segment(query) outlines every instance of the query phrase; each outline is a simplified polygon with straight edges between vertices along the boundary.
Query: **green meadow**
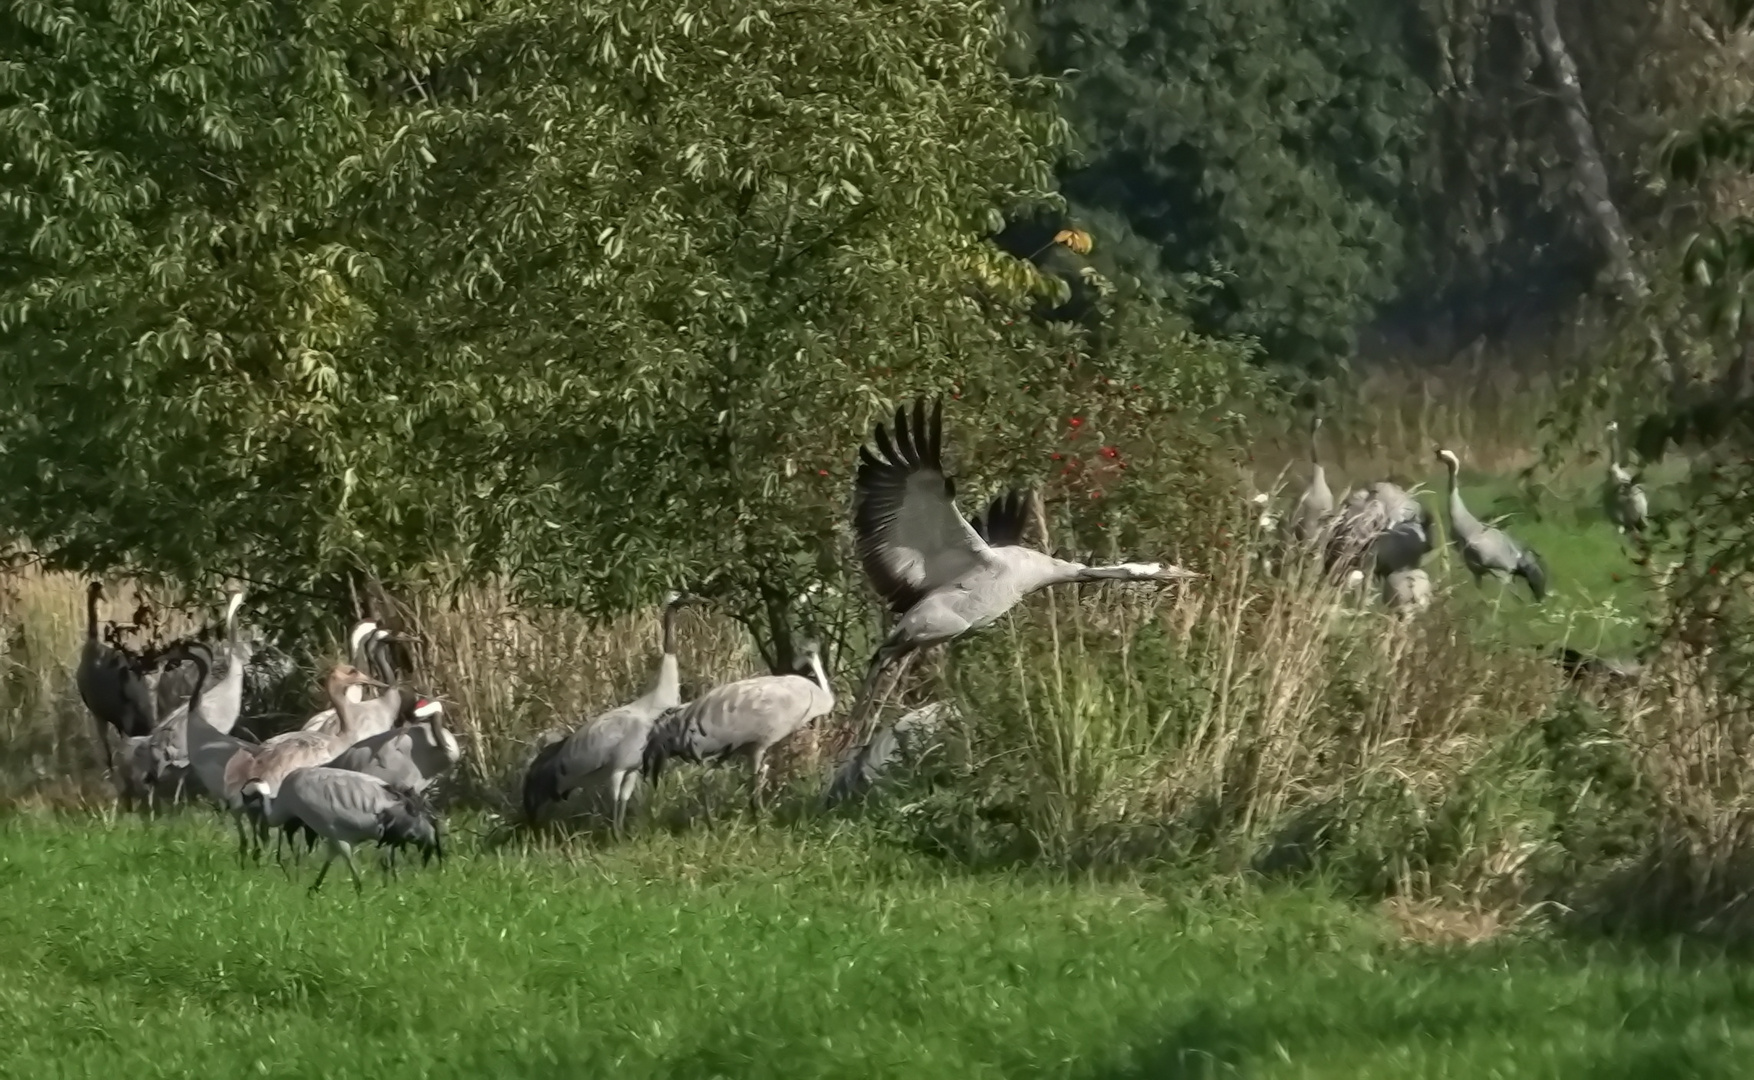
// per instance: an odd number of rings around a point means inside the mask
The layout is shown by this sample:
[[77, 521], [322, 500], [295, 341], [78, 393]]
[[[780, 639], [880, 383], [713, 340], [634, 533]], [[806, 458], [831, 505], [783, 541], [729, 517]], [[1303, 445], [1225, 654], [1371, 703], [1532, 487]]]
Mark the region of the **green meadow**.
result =
[[308, 896], [309, 862], [289, 875], [270, 864], [239, 870], [218, 822], [200, 811], [158, 826], [50, 816], [11, 816], [0, 828], [0, 1075], [23, 1077], [205, 1076], [448, 1077], [1215, 1077], [1661, 1077], [1738, 1075], [1754, 1048], [1754, 973], [1723, 956], [1506, 935], [1474, 946], [1410, 943], [1381, 912], [1333, 899], [1318, 888], [1208, 892], [1183, 882], [1143, 878], [1122, 884], [955, 874], [846, 830], [754, 831], [738, 824], [682, 837], [652, 836], [611, 851], [480, 849], [461, 828], [451, 860], [389, 883], [374, 865], [360, 896], [340, 877]]

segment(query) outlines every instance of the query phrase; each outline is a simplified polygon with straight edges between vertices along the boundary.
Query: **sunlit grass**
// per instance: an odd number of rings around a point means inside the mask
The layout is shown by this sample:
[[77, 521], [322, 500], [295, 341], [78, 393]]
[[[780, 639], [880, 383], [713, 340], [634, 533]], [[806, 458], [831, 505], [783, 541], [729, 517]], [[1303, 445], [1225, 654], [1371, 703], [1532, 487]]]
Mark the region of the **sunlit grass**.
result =
[[955, 876], [850, 831], [754, 832], [736, 824], [681, 837], [655, 833], [607, 852], [482, 852], [466, 841], [444, 871], [415, 872], [389, 887], [373, 867], [361, 898], [340, 877], [314, 897], [272, 867], [237, 870], [218, 824], [196, 815], [166, 824], [12, 817], [0, 830], [0, 1076], [156, 1075], [620, 1077], [1172, 1077], [1646, 1076], [1725, 1075], [1754, 1048], [1754, 977], [1729, 961], [1508, 938], [1469, 948], [1402, 944], [1382, 919], [1310, 891], [1201, 897], [1175, 883], [1059, 884], [1002, 876]]

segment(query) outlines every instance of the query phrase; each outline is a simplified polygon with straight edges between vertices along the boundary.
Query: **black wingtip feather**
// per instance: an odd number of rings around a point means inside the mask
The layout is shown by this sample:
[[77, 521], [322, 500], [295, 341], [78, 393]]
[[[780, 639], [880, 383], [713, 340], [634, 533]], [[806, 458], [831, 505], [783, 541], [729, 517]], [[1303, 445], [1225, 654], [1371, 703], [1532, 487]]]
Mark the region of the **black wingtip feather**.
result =
[[1545, 598], [1547, 590], [1546, 574], [1537, 554], [1531, 549], [1522, 553], [1516, 572], [1527, 583], [1536, 602], [1542, 602]]
[[972, 524], [978, 534], [989, 546], [996, 547], [1021, 545], [1027, 527], [1029, 504], [1028, 494], [1022, 489], [1010, 489], [995, 497], [989, 504], [984, 514]]
[[916, 604], [920, 596], [908, 582], [896, 578], [882, 557], [880, 536], [889, 528], [906, 497], [914, 473], [935, 472], [943, 483], [946, 497], [954, 502], [956, 491], [951, 479], [943, 475], [941, 399], [929, 404], [922, 394], [908, 404], [896, 406], [892, 425], [874, 424], [871, 445], [860, 447], [855, 483], [853, 522], [861, 561], [873, 585], [897, 614]]

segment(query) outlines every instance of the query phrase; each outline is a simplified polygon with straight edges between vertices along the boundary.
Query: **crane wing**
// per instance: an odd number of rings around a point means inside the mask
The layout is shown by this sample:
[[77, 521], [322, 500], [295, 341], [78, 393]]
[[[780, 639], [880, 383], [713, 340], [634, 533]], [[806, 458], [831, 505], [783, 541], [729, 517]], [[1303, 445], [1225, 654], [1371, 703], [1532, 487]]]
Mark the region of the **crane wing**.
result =
[[1021, 489], [1012, 489], [1002, 493], [991, 501], [984, 515], [971, 524], [975, 531], [990, 547], [1017, 546], [1022, 544], [1028, 521], [1029, 495]]
[[896, 409], [893, 444], [881, 423], [874, 429], [875, 452], [861, 445], [855, 492], [854, 522], [859, 556], [874, 587], [897, 613], [905, 611], [927, 594], [981, 565], [988, 546], [954, 506], [954, 483], [945, 476], [941, 458], [941, 411], [936, 403], [928, 416], [923, 398], [915, 401], [911, 422], [904, 407]]

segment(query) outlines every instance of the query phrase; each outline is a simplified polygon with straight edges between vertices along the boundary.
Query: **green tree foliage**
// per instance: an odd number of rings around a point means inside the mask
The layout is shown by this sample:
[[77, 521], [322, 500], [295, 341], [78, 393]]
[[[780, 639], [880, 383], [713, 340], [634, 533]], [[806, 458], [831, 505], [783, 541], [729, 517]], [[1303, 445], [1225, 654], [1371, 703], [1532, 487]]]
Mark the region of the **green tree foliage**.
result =
[[1421, 148], [1430, 94], [1409, 63], [1414, 27], [1404, 6], [1369, 0], [1205, 2], [1142, 5], [1114, 0], [1038, 0], [1023, 12], [1039, 69], [1071, 78], [1068, 118], [1078, 136], [1083, 158], [1064, 178], [1075, 211], [1114, 213], [1147, 242], [1148, 262], [1126, 268], [1143, 277], [1220, 271], [1217, 286], [1186, 295], [1204, 329], [1257, 336], [1272, 357], [1291, 364], [1314, 364], [1348, 352], [1355, 327], [1397, 289], [1406, 241], [1398, 210], [1406, 194], [1407, 170]]
[[[665, 581], [720, 595], [754, 628], [777, 667], [787, 664], [797, 596], [811, 581], [850, 596], [841, 546], [855, 440], [891, 403], [918, 390], [969, 389], [949, 421], [973, 433], [963, 464], [978, 475], [988, 454], [1015, 453], [1058, 422], [1081, 379], [1082, 338], [1018, 322], [1041, 278], [987, 244], [995, 207], [1048, 197], [1060, 125], [1045, 86], [1008, 77], [998, 63], [1004, 25], [982, 0], [760, 5], [750, 0], [493, 4], [205, 5], [81, 2], [10, 4], [0, 22], [0, 520], [72, 566], [144, 568], [190, 584], [231, 573], [283, 587], [324, 591], [352, 573], [403, 581], [441, 563], [468, 578], [510, 573], [529, 595], [606, 612], [649, 601]], [[1234, 355], [1191, 340], [1125, 378], [1206, 421], [1225, 388]]]

